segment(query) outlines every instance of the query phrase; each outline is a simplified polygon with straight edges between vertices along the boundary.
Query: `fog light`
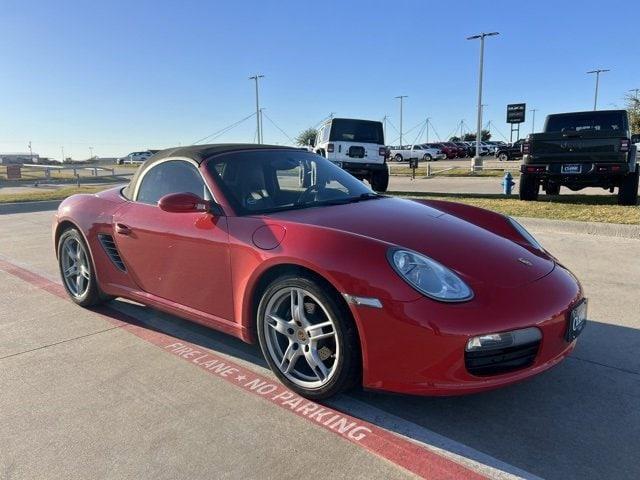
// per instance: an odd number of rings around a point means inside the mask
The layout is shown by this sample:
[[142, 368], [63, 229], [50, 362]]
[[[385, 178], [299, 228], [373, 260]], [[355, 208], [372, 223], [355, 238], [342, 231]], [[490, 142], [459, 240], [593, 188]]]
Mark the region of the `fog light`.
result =
[[541, 332], [538, 328], [533, 327], [507, 332], [487, 334], [474, 337], [468, 340], [466, 347], [466, 351], [470, 352], [484, 350], [493, 350], [523, 345], [536, 342], [540, 340], [542, 336]]

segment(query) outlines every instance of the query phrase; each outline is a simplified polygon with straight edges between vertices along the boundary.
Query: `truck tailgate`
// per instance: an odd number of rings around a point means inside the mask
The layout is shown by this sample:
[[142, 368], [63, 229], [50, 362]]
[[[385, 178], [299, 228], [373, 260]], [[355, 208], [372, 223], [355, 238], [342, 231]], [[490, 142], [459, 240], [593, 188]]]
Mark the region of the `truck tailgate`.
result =
[[626, 162], [627, 152], [620, 152], [621, 140], [626, 137], [620, 132], [614, 131], [586, 131], [584, 132], [553, 132], [532, 134], [529, 140], [530, 144], [529, 149], [531, 162], [539, 161], [550, 162], [596, 162], [600, 163], [613, 162]]

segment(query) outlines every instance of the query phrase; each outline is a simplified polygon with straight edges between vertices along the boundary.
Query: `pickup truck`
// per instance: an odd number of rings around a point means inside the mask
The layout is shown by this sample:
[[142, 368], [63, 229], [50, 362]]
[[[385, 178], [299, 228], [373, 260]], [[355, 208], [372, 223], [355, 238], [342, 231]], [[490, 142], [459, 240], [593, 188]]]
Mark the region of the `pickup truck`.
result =
[[389, 147], [390, 157], [396, 161], [415, 159], [427, 161], [446, 159], [446, 156], [440, 149], [425, 145], [414, 144], [416, 145], [408, 145], [401, 148], [396, 146]]
[[500, 161], [517, 160], [521, 159], [523, 155], [522, 152], [522, 144], [526, 140], [522, 139], [517, 141], [510, 145], [504, 145], [498, 146], [496, 150], [495, 155]]
[[637, 155], [637, 147], [632, 142], [627, 112], [623, 110], [593, 111], [553, 114], [548, 116], [542, 133], [531, 134], [522, 146], [523, 158], [520, 181], [519, 195], [522, 200], [536, 201], [541, 187], [550, 195], [559, 195], [560, 185], [575, 191], [588, 187], [601, 187], [612, 192], [618, 187], [618, 205], [637, 205], [638, 201], [639, 169]]

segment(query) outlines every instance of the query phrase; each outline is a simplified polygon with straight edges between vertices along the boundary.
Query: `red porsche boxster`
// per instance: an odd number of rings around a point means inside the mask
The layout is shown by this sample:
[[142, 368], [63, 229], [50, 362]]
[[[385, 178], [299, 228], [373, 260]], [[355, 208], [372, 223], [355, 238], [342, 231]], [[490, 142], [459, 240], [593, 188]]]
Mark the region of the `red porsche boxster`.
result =
[[579, 282], [515, 220], [497, 213], [457, 203], [438, 201], [414, 201], [379, 195], [325, 158], [303, 150], [273, 146], [228, 144], [185, 147], [162, 151], [147, 159], [126, 187], [69, 197], [60, 206], [54, 220], [53, 235], [63, 283], [70, 297], [79, 305], [89, 306], [122, 296], [234, 335], [247, 342], [258, 341], [268, 364], [280, 380], [297, 393], [313, 399], [326, 398], [354, 385], [402, 393], [440, 395], [471, 393], [510, 384], [547, 370], [569, 354], [586, 322], [586, 303]]

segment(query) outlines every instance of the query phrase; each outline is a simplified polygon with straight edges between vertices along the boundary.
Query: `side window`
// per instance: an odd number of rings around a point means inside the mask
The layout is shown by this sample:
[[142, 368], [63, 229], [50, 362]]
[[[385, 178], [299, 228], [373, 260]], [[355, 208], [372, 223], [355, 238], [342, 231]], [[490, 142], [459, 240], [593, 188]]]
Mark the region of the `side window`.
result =
[[331, 124], [326, 124], [323, 130], [322, 139], [322, 143], [325, 143], [329, 141], [329, 136], [331, 128]]
[[160, 163], [152, 167], [144, 175], [139, 186], [136, 201], [154, 205], [165, 195], [173, 193], [192, 193], [204, 198], [208, 198], [208, 191], [196, 167], [190, 163], [179, 160], [173, 160]]

